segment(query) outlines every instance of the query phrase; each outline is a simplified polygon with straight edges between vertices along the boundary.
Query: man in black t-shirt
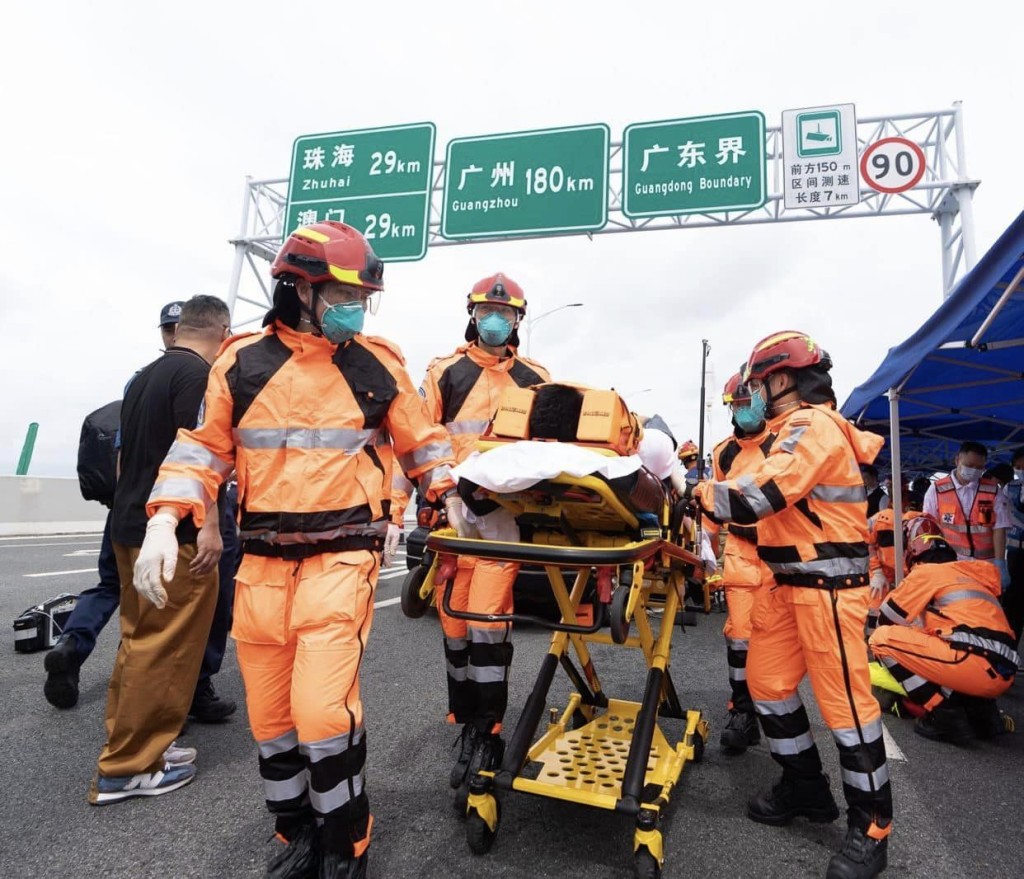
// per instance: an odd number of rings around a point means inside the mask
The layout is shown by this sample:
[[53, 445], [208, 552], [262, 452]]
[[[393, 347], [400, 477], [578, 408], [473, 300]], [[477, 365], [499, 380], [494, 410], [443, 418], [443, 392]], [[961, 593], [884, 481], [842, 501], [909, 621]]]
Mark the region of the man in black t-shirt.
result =
[[222, 549], [218, 515], [213, 510], [200, 531], [187, 516], [176, 529], [181, 551], [175, 571], [165, 573], [167, 599], [160, 607], [141, 597], [133, 586], [133, 568], [147, 530], [146, 504], [162, 463], [180, 428], [191, 429], [197, 426], [211, 362], [229, 331], [230, 313], [223, 301], [211, 296], [195, 296], [182, 306], [175, 342], [162, 357], [140, 370], [128, 387], [122, 407], [119, 473], [110, 520], [111, 536], [121, 583], [121, 641], [108, 691], [106, 718], [107, 739], [98, 761], [98, 774], [90, 788], [89, 802], [100, 805], [139, 795], [155, 795], [174, 790], [190, 782], [195, 773], [193, 749], [174, 749], [182, 763], [167, 763], [164, 756], [184, 722], [192, 699], [218, 594], [217, 565]]

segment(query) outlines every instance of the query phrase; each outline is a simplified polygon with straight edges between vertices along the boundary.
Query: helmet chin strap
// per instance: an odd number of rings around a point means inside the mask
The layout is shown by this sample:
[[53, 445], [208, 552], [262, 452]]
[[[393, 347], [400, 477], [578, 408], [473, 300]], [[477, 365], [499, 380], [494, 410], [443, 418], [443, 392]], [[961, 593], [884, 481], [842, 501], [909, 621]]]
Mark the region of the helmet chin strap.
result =
[[[300, 314], [308, 315], [309, 317], [301, 317], [300, 321], [308, 324], [313, 328], [312, 335], [319, 337], [323, 336], [322, 326], [316, 316], [315, 309], [310, 309], [299, 296], [299, 306]], [[298, 291], [296, 288], [296, 295], [298, 296]], [[310, 288], [312, 294], [312, 285]]]

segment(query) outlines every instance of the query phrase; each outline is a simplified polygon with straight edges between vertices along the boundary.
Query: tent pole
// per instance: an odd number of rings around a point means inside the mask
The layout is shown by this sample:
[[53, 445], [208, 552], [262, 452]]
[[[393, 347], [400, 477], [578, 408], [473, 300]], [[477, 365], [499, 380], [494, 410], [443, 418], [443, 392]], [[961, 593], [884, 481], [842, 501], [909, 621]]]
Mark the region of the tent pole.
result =
[[902, 581], [904, 573], [903, 566], [904, 551], [902, 526], [903, 504], [903, 486], [900, 444], [899, 390], [893, 386], [887, 393], [890, 403], [890, 439], [891, 449], [892, 493], [891, 504], [893, 512], [894, 550], [894, 589]]

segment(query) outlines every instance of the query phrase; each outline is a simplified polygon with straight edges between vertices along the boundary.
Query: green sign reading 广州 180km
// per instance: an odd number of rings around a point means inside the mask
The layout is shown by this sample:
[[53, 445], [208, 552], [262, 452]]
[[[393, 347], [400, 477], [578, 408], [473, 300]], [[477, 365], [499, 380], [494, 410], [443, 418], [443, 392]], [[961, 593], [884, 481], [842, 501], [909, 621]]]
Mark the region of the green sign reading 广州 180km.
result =
[[765, 123], [763, 113], [750, 112], [633, 124], [625, 129], [624, 142], [622, 211], [628, 218], [754, 209], [766, 202], [765, 167]]
[[597, 230], [607, 222], [609, 128], [603, 124], [582, 126], [455, 139], [448, 143], [441, 232], [447, 240]]
[[391, 261], [418, 260], [426, 254], [435, 134], [435, 127], [431, 122], [383, 128], [307, 135], [297, 138], [294, 144], [284, 233], [288, 236], [296, 227], [326, 220], [343, 222], [361, 230], [380, 259]]

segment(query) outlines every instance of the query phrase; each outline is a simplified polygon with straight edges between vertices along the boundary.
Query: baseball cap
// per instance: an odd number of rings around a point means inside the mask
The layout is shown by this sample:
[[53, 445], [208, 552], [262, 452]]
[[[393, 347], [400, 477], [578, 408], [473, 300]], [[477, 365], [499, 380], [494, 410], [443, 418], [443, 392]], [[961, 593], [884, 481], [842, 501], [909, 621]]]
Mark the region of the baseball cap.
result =
[[161, 309], [159, 326], [163, 326], [171, 324], [175, 325], [179, 323], [182, 307], [185, 301], [175, 301], [167, 304]]

